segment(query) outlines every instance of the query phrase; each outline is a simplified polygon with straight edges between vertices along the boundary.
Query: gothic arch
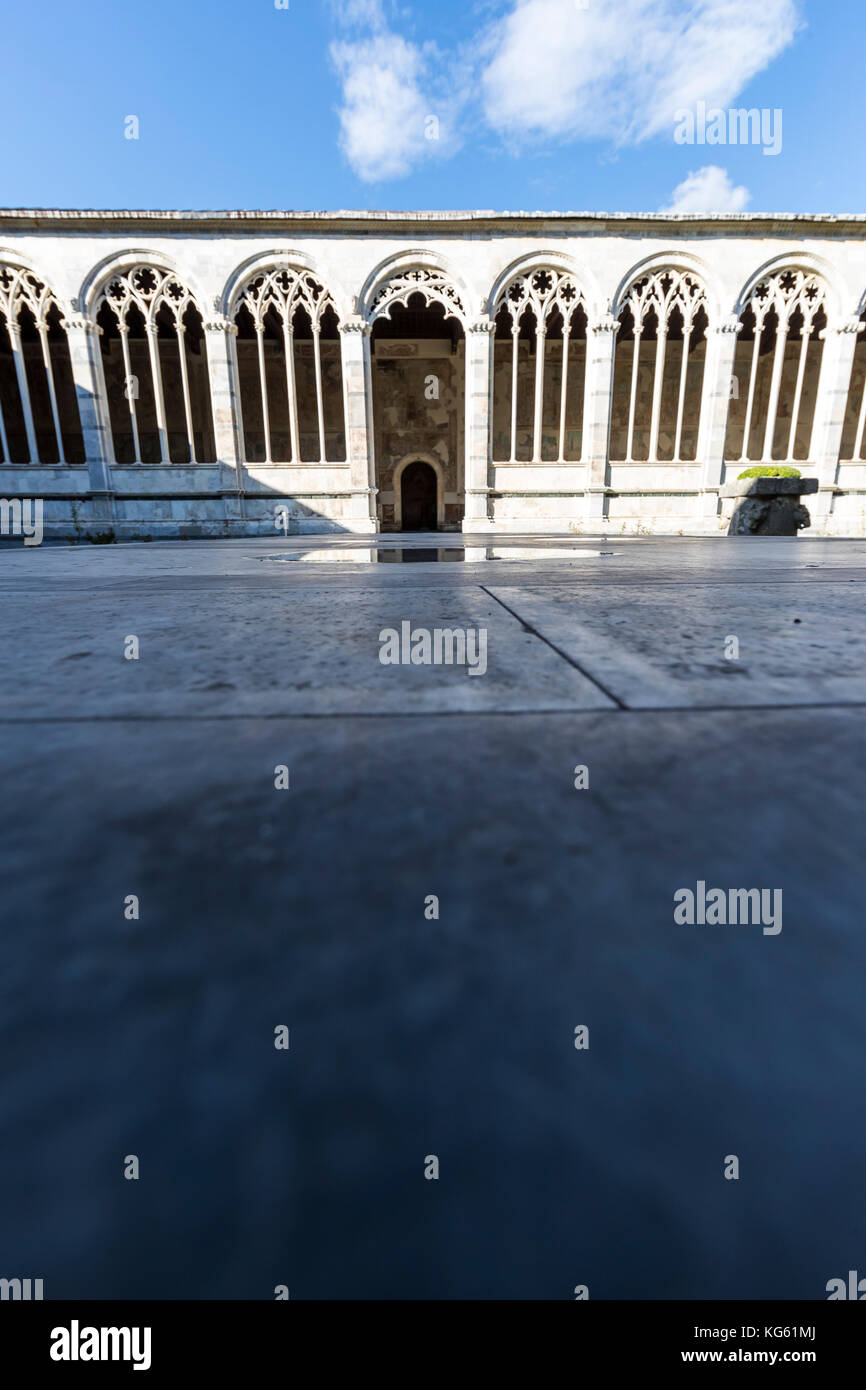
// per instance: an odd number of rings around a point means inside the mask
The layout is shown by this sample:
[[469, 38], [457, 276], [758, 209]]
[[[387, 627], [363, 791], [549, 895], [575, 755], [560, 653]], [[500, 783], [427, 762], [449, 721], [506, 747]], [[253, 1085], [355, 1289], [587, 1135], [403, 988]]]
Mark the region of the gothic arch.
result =
[[691, 275], [699, 284], [705, 300], [708, 316], [712, 323], [717, 322], [720, 315], [720, 299], [715, 285], [711, 267], [701, 258], [676, 248], [646, 256], [631, 267], [621, 279], [611, 301], [611, 313], [615, 318], [619, 316], [634, 284], [647, 275], [666, 270], [681, 274]]
[[196, 283], [195, 275], [191, 276], [181, 269], [175, 258], [162, 250], [158, 251], [150, 247], [129, 247], [105, 257], [92, 267], [82, 282], [74, 307], [93, 321], [107, 285], [114, 276], [123, 276], [138, 265], [146, 265], [177, 278], [185, 287], [197, 305], [202, 306], [207, 302], [201, 286]]
[[507, 286], [518, 277], [527, 276], [537, 270], [554, 269], [571, 278], [580, 290], [590, 321], [595, 322], [601, 314], [602, 301], [595, 276], [586, 268], [580, 268], [571, 256], [556, 250], [526, 253], [513, 261], [500, 272], [493, 285], [485, 306], [485, 312], [493, 316]]
[[0, 460], [4, 463], [83, 463], [86, 459], [64, 315], [54, 292], [28, 260], [15, 254], [0, 253]]
[[102, 375], [116, 462], [132, 464], [193, 464], [214, 459], [211, 398], [203, 317], [199, 300], [184, 277], [162, 256], [128, 250], [102, 263], [98, 274], [93, 274], [84, 295], [88, 317], [98, 326]]
[[358, 313], [371, 325], [380, 317], [390, 318], [391, 307], [396, 304], [406, 306], [412, 294], [421, 293], [429, 304], [439, 303], [447, 315], [455, 317], [465, 331], [469, 316], [469, 298], [465, 285], [453, 274], [444, 258], [433, 252], [416, 250], [399, 253], [382, 262], [368, 277], [358, 298]]
[[446, 483], [444, 471], [440, 460], [433, 453], [416, 450], [403, 456], [394, 467], [393, 476], [394, 507], [395, 527], [398, 531], [402, 529], [402, 501], [401, 484], [402, 476], [408, 466], [417, 460], [433, 467], [437, 480], [437, 528], [443, 530], [445, 518], [445, 491]]
[[[725, 450], [726, 460], [744, 463], [805, 460], [809, 458], [824, 351], [824, 335], [830, 315], [839, 310], [839, 291], [828, 278], [820, 258], [808, 255], [775, 257], [750, 278], [738, 299], [739, 332], [735, 352], [733, 380], [738, 384], [737, 395], [730, 402]], [[739, 391], [741, 380], [747, 389]]]
[[695, 463], [703, 408], [708, 326], [716, 308], [708, 296], [706, 275], [695, 257], [660, 253], [642, 260], [620, 283], [612, 307], [619, 324], [615, 346], [610, 438], [610, 460], [625, 463]]
[[567, 256], [524, 256], [496, 281], [489, 314], [494, 321], [494, 368], [492, 454], [494, 462], [576, 462], [581, 460], [586, 376], [588, 312], [584, 289]]
[[[846, 297], [835, 267], [823, 257], [810, 252], [801, 251], [794, 253], [784, 253], [771, 258], [765, 262], [752, 273], [737, 297], [733, 312], [739, 317], [747, 309], [758, 286], [763, 282], [785, 271], [801, 272], [807, 276], [814, 276], [822, 284], [828, 313], [837, 315], [843, 312]], [[864, 304], [866, 304], [866, 292], [864, 292]]]
[[[235, 314], [246, 288], [260, 276], [272, 276], [280, 272], [285, 272], [301, 281], [304, 276], [310, 276], [324, 288], [325, 280], [312, 257], [302, 250], [269, 249], [255, 254], [236, 267], [229, 276], [218, 301], [220, 311], [230, 318]], [[325, 291], [329, 300], [335, 302], [329, 291]]]
[[245, 263], [229, 280], [223, 299], [235, 333], [234, 352], [246, 463], [344, 462], [346, 446], [342, 361], [338, 312], [331, 292], [308, 256], [287, 258], [285, 253], [259, 255]]

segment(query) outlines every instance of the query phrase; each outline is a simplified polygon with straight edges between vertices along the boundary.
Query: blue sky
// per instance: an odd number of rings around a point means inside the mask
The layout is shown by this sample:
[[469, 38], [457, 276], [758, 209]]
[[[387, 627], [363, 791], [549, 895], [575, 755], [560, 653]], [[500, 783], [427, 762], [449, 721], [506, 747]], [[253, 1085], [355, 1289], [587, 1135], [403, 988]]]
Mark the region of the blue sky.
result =
[[[139, 208], [432, 208], [839, 212], [866, 212], [866, 145], [860, 68], [866, 47], [866, 5], [856, 0], [433, 0], [287, 0], [155, 0], [65, 0], [7, 7], [3, 22], [4, 80], [0, 91], [3, 149], [0, 202], [3, 206]], [[765, 155], [761, 144], [677, 143], [685, 111], [700, 125], [701, 102], [707, 116], [739, 106], [782, 113], [780, 153]], [[126, 139], [130, 115], [138, 120], [138, 139]]]

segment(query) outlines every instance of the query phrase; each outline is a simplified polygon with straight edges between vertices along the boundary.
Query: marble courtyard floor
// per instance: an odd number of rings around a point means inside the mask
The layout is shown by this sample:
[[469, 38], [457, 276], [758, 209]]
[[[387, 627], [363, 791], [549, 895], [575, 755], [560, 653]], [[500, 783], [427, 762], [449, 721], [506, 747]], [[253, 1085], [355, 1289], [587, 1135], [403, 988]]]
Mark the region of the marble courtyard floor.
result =
[[[281, 1283], [297, 1298], [570, 1298], [579, 1283], [595, 1298], [824, 1298], [826, 1281], [854, 1267], [866, 1244], [862, 1173], [866, 1063], [863, 790], [866, 779], [866, 541], [483, 537], [435, 534], [4, 548], [0, 554], [3, 965], [0, 974], [0, 1223], [4, 1276], [43, 1277], [46, 1298], [270, 1298]], [[766, 936], [759, 925], [677, 925], [673, 894], [696, 885], [782, 890], [783, 930]], [[380, 663], [381, 631], [485, 630], [487, 668]], [[122, 1178], [129, 1154], [141, 1162], [138, 1182]], [[723, 1179], [727, 1156], [739, 1157], [739, 1181]], [[278, 1025], [290, 1028], [289, 1050], [273, 1048]], [[130, 894], [140, 899], [138, 921], [123, 915]], [[274, 789], [277, 767], [289, 768], [289, 789]], [[439, 1158], [438, 1181], [423, 1176], [429, 1155]]]

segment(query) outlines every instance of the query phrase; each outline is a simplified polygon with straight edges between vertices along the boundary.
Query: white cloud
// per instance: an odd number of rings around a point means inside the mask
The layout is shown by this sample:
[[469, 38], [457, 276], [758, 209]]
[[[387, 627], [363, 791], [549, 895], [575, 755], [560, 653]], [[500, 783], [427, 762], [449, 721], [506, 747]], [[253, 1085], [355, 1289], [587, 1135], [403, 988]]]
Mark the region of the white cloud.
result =
[[671, 205], [660, 210], [667, 213], [737, 213], [743, 211], [751, 198], [746, 186], [734, 186], [727, 172], [719, 166], [709, 165], [688, 174], [687, 178], [675, 188]]
[[415, 44], [392, 31], [386, 22], [381, 0], [331, 0], [342, 25], [353, 32], [330, 46], [331, 58], [341, 83], [340, 145], [354, 172], [364, 181], [373, 182], [407, 175], [421, 160], [451, 155], [459, 144], [458, 116], [466, 102], [471, 76], [466, 60], [460, 54], [442, 52], [434, 43]]
[[[574, 0], [509, 0], [505, 13], [461, 48], [449, 53], [402, 38], [387, 23], [382, 0], [330, 0], [345, 35], [330, 50], [341, 84], [341, 146], [355, 173], [367, 182], [402, 177], [425, 158], [452, 153], [458, 142], [458, 129], [469, 126], [468, 96], [473, 86], [481, 108], [470, 123], [491, 128], [514, 148], [531, 141], [603, 139], [620, 145], [675, 131], [677, 112], [703, 101], [710, 107], [731, 105], [749, 81], [790, 43], [800, 24], [798, 0], [615, 0], [590, 0], [585, 10]], [[425, 123], [431, 114], [440, 120], [439, 139], [431, 140]]]
[[332, 7], [336, 13], [338, 20], [346, 26], [362, 26], [374, 29], [380, 29], [384, 27], [385, 23], [381, 0], [331, 0]]
[[604, 138], [627, 144], [673, 129], [676, 110], [703, 100], [710, 106], [731, 104], [754, 75], [767, 66], [791, 41], [800, 24], [796, 0], [619, 0], [614, 4], [591, 0], [587, 9], [578, 8], [574, 0], [516, 0], [509, 14], [489, 30], [481, 42], [483, 102], [488, 124], [515, 143], [535, 137], [586, 139]]
[[402, 176], [409, 172], [414, 164], [431, 152], [428, 147], [434, 143], [425, 137], [425, 122], [432, 108], [421, 90], [426, 68], [424, 56], [419, 48], [394, 34], [385, 32], [357, 42], [340, 42], [332, 45], [331, 54], [342, 83], [342, 104], [340, 110], [341, 146], [353, 170], [366, 182]]

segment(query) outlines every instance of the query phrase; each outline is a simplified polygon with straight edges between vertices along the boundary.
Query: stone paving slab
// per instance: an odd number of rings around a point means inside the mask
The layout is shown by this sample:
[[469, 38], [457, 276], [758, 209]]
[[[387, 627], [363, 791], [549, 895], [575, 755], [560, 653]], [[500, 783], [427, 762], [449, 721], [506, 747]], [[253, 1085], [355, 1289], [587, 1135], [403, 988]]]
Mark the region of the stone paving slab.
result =
[[[56, 716], [149, 718], [170, 716], [315, 714], [543, 709], [601, 709], [615, 705], [597, 686], [530, 633], [477, 585], [448, 589], [387, 587], [372, 594], [353, 588], [335, 593], [308, 588], [226, 592], [215, 583], [206, 596], [170, 591], [155, 595], [134, 588], [115, 595], [102, 588], [85, 598], [30, 595], [4, 607], [0, 627], [4, 660], [0, 669], [0, 717], [35, 718]], [[400, 633], [407, 620], [414, 629], [486, 630], [487, 673], [472, 677], [465, 665], [382, 665], [379, 634], [389, 627]], [[130, 634], [139, 638], [140, 659], [124, 659], [124, 639]]]
[[[502, 549], [525, 545], [534, 550], [572, 545], [579, 550], [597, 549], [614, 553], [597, 560], [581, 559], [581, 567], [600, 576], [639, 574], [661, 567], [683, 577], [706, 579], [710, 573], [735, 575], [741, 571], [772, 577], [797, 573], [809, 567], [866, 568], [866, 541], [743, 537], [685, 538], [598, 536], [465, 536], [458, 532], [410, 535], [274, 537], [140, 544], [23, 547], [19, 542], [0, 545], [0, 587], [24, 585], [32, 586], [85, 581], [113, 584], [128, 579], [151, 582], [156, 576], [251, 577], [262, 583], [277, 583], [275, 573], [294, 571], [294, 566], [265, 564], [265, 555], [334, 552], [334, 564], [343, 572], [348, 552], [370, 552], [373, 545], [393, 549], [455, 547]], [[326, 567], [319, 560], [298, 563], [298, 570], [313, 569], [318, 584]], [[370, 576], [375, 578], [386, 566], [370, 565]], [[508, 562], [481, 562], [483, 571]], [[387, 566], [388, 573], [416, 567]]]
[[[866, 702], [866, 617], [861, 584], [824, 582], [817, 587], [739, 586], [721, 582], [689, 589], [679, 596], [649, 581], [640, 588], [576, 583], [567, 586], [548, 583], [541, 592], [522, 586], [488, 586], [509, 611], [575, 663], [617, 699], [632, 708], [765, 706]], [[727, 638], [737, 637], [739, 658], [726, 659]]]

